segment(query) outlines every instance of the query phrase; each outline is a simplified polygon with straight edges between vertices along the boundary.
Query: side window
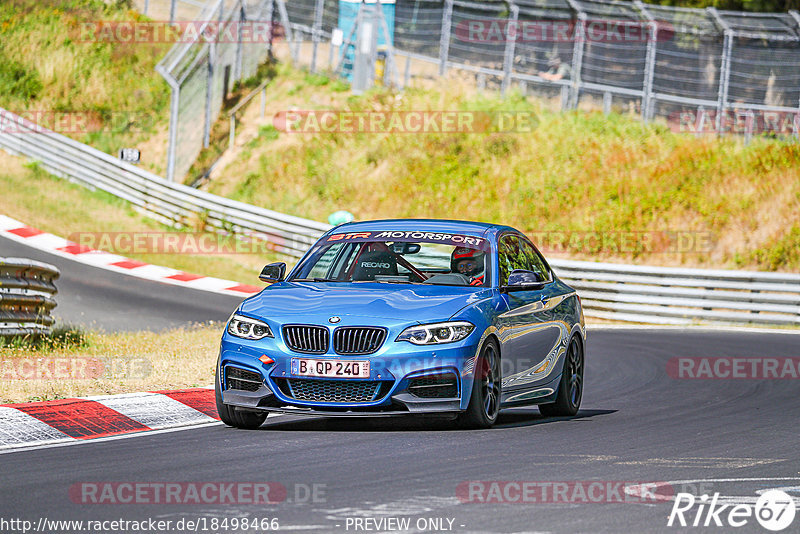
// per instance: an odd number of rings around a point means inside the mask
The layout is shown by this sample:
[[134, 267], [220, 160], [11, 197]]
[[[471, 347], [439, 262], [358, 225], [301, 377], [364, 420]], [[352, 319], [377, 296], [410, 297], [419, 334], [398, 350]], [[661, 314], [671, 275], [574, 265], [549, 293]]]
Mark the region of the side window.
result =
[[526, 269], [525, 262], [520, 250], [518, 238], [513, 235], [509, 234], [501, 237], [499, 245], [499, 252], [498, 256], [500, 271], [500, 286], [507, 284], [509, 274], [516, 269]]
[[520, 239], [521, 250], [525, 265], [524, 269], [537, 273], [540, 277], [540, 281], [545, 281], [551, 278], [545, 263], [542, 258], [532, 245], [525, 239]]

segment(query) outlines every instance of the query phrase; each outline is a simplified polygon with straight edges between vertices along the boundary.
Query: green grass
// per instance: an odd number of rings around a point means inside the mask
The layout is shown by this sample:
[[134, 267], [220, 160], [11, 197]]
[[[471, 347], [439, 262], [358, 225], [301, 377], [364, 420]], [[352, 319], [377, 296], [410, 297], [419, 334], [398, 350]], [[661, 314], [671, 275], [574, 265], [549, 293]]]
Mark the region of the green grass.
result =
[[[28, 343], [0, 345], [0, 403], [42, 401], [102, 394], [112, 394], [206, 386], [214, 383], [214, 351], [218, 345], [223, 325], [207, 323], [203, 325], [191, 325], [162, 332], [147, 331], [119, 333], [85, 332], [81, 343], [55, 343], [45, 349]], [[36, 369], [49, 369], [52, 374], [45, 379]]]
[[534, 127], [528, 133], [512, 133], [491, 129], [484, 133], [462, 134], [433, 133], [415, 134], [302, 134], [278, 132], [264, 126], [235, 161], [216, 173], [207, 190], [285, 213], [321, 220], [340, 208], [353, 212], [359, 220], [392, 217], [424, 217], [468, 219], [507, 223], [534, 235], [544, 232], [682, 232], [692, 240], [710, 236], [713, 244], [683, 252], [651, 251], [641, 245], [626, 252], [598, 249], [580, 241], [566, 250], [567, 257], [686, 265], [783, 270], [800, 270], [796, 231], [790, 226], [800, 218], [800, 145], [790, 141], [756, 138], [747, 146], [738, 138], [697, 137], [671, 132], [664, 123], [643, 124], [635, 115], [593, 112], [552, 112], [536, 100], [512, 92], [505, 100], [446, 82], [432, 88], [411, 88], [400, 94], [379, 88], [358, 96], [337, 92], [314, 76], [282, 67], [268, 94], [267, 108], [273, 112], [290, 109], [527, 111]]
[[6, 337], [0, 337], [0, 348], [6, 348], [20, 350], [39, 351], [45, 353], [54, 351], [54, 350], [85, 347], [88, 345], [88, 334], [82, 327], [65, 324], [54, 326], [49, 334], [31, 334]]

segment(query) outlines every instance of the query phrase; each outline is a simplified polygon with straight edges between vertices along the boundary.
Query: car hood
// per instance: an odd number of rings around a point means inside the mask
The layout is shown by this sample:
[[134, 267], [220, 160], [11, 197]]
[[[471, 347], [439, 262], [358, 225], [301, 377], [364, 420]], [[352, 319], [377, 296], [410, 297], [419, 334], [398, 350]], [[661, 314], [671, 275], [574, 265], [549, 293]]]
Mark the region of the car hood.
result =
[[377, 283], [353, 283], [279, 282], [242, 302], [241, 311], [251, 316], [267, 318], [282, 322], [284, 317], [289, 320], [326, 321], [331, 316], [380, 318], [413, 321], [422, 323], [447, 319], [466, 306], [486, 298], [490, 293], [487, 289], [461, 286], [408, 285]]

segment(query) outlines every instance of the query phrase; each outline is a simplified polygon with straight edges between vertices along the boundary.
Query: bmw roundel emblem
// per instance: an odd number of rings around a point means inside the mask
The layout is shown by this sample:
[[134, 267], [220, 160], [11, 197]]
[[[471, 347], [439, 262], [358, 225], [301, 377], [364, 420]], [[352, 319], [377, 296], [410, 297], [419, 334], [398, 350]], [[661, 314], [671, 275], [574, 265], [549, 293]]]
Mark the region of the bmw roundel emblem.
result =
[[329, 322], [333, 324], [339, 323], [341, 319], [337, 316], [333, 316], [329, 318]]

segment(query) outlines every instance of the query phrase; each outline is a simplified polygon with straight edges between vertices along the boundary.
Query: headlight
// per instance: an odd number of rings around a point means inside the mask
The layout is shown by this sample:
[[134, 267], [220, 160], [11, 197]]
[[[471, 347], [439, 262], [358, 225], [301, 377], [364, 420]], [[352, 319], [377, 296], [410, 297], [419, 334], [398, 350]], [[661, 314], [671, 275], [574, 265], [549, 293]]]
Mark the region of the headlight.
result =
[[228, 324], [227, 332], [232, 335], [241, 338], [253, 340], [258, 340], [267, 337], [274, 337], [270, 327], [264, 322], [240, 315], [234, 314]]
[[459, 341], [467, 337], [474, 329], [474, 325], [465, 321], [457, 321], [415, 326], [410, 327], [404, 330], [395, 341], [407, 341], [416, 345], [426, 345], [448, 343]]

